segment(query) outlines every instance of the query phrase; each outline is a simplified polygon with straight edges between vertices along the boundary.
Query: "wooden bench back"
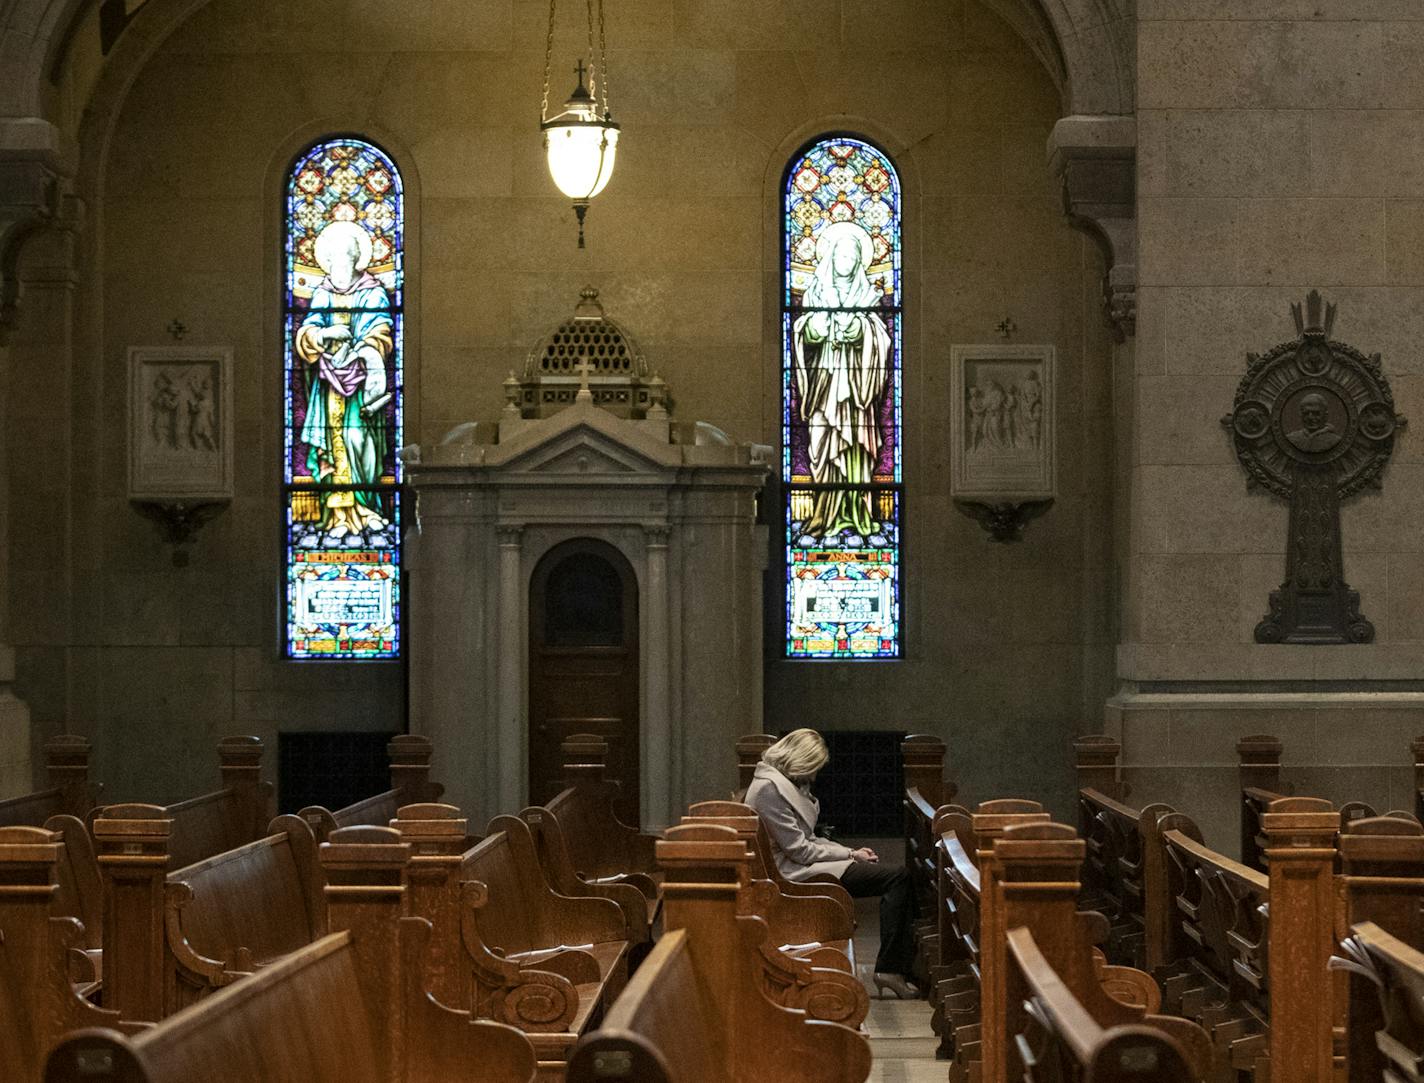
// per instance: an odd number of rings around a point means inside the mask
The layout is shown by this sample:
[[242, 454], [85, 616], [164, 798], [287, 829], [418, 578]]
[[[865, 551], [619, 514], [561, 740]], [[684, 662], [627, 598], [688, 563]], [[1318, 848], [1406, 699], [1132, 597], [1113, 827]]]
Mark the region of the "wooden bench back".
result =
[[54, 815], [68, 815], [83, 821], [94, 807], [102, 787], [89, 781], [90, 744], [85, 737], [65, 734], [51, 738], [45, 745], [47, 781], [49, 785], [43, 790], [0, 801], [0, 826], [41, 826]]
[[70, 979], [69, 958], [71, 950], [84, 946], [83, 929], [74, 918], [51, 916], [59, 890], [57, 869], [63, 861], [64, 836], [41, 828], [25, 826], [0, 827], [0, 1036], [0, 1080], [35, 1083], [41, 1076], [45, 1056], [65, 1032], [83, 1027], [120, 1027], [118, 1012], [101, 1010], [77, 994]]
[[1081, 1003], [1040, 951], [1030, 928], [1022, 927], [1010, 930], [1007, 936], [1011, 990], [1021, 990], [1026, 997], [1025, 1025], [1021, 1037], [1022, 1074], [1009, 1077], [1058, 1083], [1198, 1083], [1203, 1077], [1191, 1064], [1178, 1042], [1162, 1030], [1149, 1025], [1127, 1023], [1104, 1028]]
[[1183, 814], [1175, 813], [1163, 817], [1158, 824], [1167, 861], [1167, 893], [1170, 920], [1168, 962], [1190, 958], [1213, 976], [1231, 999], [1254, 1007], [1263, 1021], [1269, 1017], [1268, 977], [1266, 963], [1269, 880], [1265, 875], [1206, 847], [1195, 824]]
[[[464, 835], [464, 823], [452, 806], [429, 804], [404, 808], [395, 826], [420, 851], [412, 861], [410, 912], [430, 921], [433, 931], [426, 973], [428, 987], [442, 1002], [540, 1033], [565, 1032], [574, 1021], [583, 998], [603, 990], [579, 990], [575, 986], [602, 981], [598, 963], [591, 953], [572, 949], [555, 959], [541, 956], [527, 963], [506, 956], [568, 946], [626, 943], [624, 913], [613, 901], [593, 896], [568, 898], [552, 891], [541, 870], [528, 825], [518, 817], [502, 816], [491, 821], [487, 835], [468, 850], [454, 853], [453, 848]], [[622, 984], [622, 968], [613, 980], [613, 991]]]
[[462, 1078], [528, 1083], [536, 1071], [533, 1049], [519, 1032], [439, 1006], [425, 993], [419, 963], [430, 928], [422, 919], [402, 917], [405, 891], [403, 884], [410, 849], [394, 830], [364, 827], [339, 830], [320, 850], [332, 933], [129, 1040], [98, 1030], [74, 1035], [50, 1056], [45, 1083], [93, 1083], [109, 1079], [126, 1083], [235, 1083], [253, 1080], [301, 1080], [305, 1083], [426, 1083], [437, 1079]]
[[1153, 935], [1149, 933], [1145, 903], [1148, 878], [1159, 873], [1142, 843], [1144, 818], [1153, 820], [1174, 810], [1166, 804], [1155, 803], [1136, 810], [1094, 788], [1079, 789], [1079, 829], [1088, 849], [1084, 869], [1084, 906], [1102, 911], [1114, 929], [1108, 949], [1110, 956], [1134, 966], [1152, 967], [1160, 964], [1149, 960], [1148, 943]]
[[982, 1049], [984, 1078], [1035, 1078], [1023, 1061], [1019, 1037], [1035, 1030], [1032, 1013], [1024, 1006], [1034, 998], [1029, 974], [1009, 960], [1009, 932], [1021, 928], [1028, 930], [1043, 962], [1099, 1029], [1148, 1023], [1170, 1032], [1199, 1078], [1210, 1065], [1210, 1046], [1204, 1031], [1185, 1020], [1156, 1016], [1157, 989], [1149, 975], [1128, 967], [1104, 967], [1093, 949], [1105, 933], [1104, 920], [1097, 912], [1078, 912], [1079, 875], [1086, 846], [1067, 825], [1033, 822], [1004, 828], [984, 865], [983, 894], [995, 900], [981, 926], [983, 989]]
[[540, 866], [550, 886], [559, 893], [571, 897], [594, 897], [610, 899], [618, 905], [625, 917], [626, 937], [634, 949], [636, 958], [641, 958], [645, 948], [651, 944], [653, 922], [656, 910], [638, 887], [627, 883], [590, 883], [578, 878], [575, 860], [568, 844], [566, 833], [559, 815], [548, 808], [535, 806], [523, 809], [519, 815], [528, 828]]
[[1349, 1080], [1389, 1080], [1398, 1083], [1419, 1083], [1424, 1077], [1424, 1006], [1424, 953], [1370, 921], [1352, 924], [1349, 935], [1340, 946], [1339, 955], [1331, 960], [1332, 969], [1350, 974], [1347, 1040], [1349, 1052]]
[[778, 739], [775, 735], [764, 733], [742, 735], [736, 740], [735, 747], [737, 761], [738, 785], [732, 796], [732, 800], [741, 802], [752, 782], [755, 770], [765, 752]]
[[313, 942], [325, 932], [326, 916], [315, 842], [306, 823], [293, 815], [274, 819], [272, 835], [167, 875], [165, 898], [165, 953], [163, 1011], [165, 1017], [243, 974]]
[[932, 826], [937, 808], [953, 800], [957, 787], [944, 779], [944, 765], [947, 748], [944, 741], [932, 735], [916, 734], [905, 738], [901, 744], [904, 779], [902, 802], [904, 811], [906, 866], [913, 890], [923, 910], [932, 902], [934, 890], [934, 839]]
[[803, 1012], [774, 1005], [760, 992], [755, 967], [768, 932], [759, 917], [737, 915], [739, 893], [748, 881], [750, 853], [734, 830], [712, 823], [671, 827], [657, 852], [664, 871], [665, 916], [668, 930], [606, 1016], [602, 1027], [581, 1040], [570, 1059], [567, 1078], [572, 1083], [592, 1083], [596, 1080], [636, 1080], [640, 1083], [701, 1083], [708, 1080], [861, 1083], [870, 1071], [869, 1045], [860, 1033], [839, 1024], [808, 1020]]
[[388, 743], [387, 748], [390, 764], [391, 788], [336, 810], [313, 805], [302, 808], [297, 814], [307, 822], [318, 842], [325, 842], [332, 832], [341, 828], [366, 825], [385, 826], [397, 816], [402, 806], [423, 803], [434, 803], [443, 795], [444, 786], [429, 779], [434, 746], [428, 737], [414, 734], [397, 734]]
[[[260, 779], [263, 742], [255, 736], [229, 736], [218, 743], [222, 787], [218, 790], [166, 806], [143, 806], [161, 809], [161, 818], [168, 821], [165, 849], [170, 868], [180, 868], [262, 837], [271, 819], [272, 785]], [[94, 834], [97, 851], [106, 849], [98, 826], [103, 820], [125, 816], [112, 810], [130, 806], [105, 806], [93, 810], [88, 821]]]
[[57, 890], [51, 916], [73, 917], [83, 925], [79, 950], [96, 954], [102, 947], [102, 880], [91, 836], [81, 820], [71, 815], [61, 814], [52, 817], [44, 823], [44, 829], [61, 834], [63, 842], [56, 868]]
[[589, 880], [617, 877], [636, 883], [646, 893], [655, 891], [651, 875], [658, 869], [654, 853], [655, 836], [642, 834], [638, 828], [623, 823], [616, 812], [615, 803], [620, 793], [618, 784], [606, 778], [607, 742], [593, 734], [578, 734], [564, 740], [562, 748], [565, 789], [544, 805], [558, 817], [578, 876]]
[[311, 942], [324, 931], [325, 920], [314, 840], [304, 821], [287, 815], [272, 821], [273, 834], [172, 871], [173, 820], [165, 807], [121, 804], [105, 808], [93, 827], [100, 846], [99, 864], [104, 877], [103, 956], [106, 962], [105, 1002], [130, 1020], [158, 1021], [261, 964]]

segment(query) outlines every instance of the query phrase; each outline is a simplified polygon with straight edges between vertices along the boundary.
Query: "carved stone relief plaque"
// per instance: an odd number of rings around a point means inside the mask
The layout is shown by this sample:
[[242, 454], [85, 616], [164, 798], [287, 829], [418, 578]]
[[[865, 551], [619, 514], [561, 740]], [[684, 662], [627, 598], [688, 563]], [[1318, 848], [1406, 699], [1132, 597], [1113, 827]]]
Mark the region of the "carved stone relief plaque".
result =
[[995, 542], [1020, 541], [1027, 522], [1050, 508], [1056, 493], [1054, 378], [1054, 348], [1046, 345], [977, 346], [957, 345], [951, 349], [952, 396], [950, 458], [952, 499], [959, 510], [980, 523]]
[[231, 369], [231, 349], [224, 347], [179, 347], [130, 348], [130, 446], [129, 497], [134, 500], [229, 500], [233, 492], [233, 445]]
[[1378, 489], [1382, 472], [1392, 453], [1396, 431], [1407, 423], [1397, 412], [1378, 354], [1371, 356], [1329, 338], [1337, 306], [1324, 306], [1319, 292], [1312, 290], [1303, 306], [1291, 305], [1299, 337], [1262, 355], [1248, 354], [1248, 370], [1237, 391], [1233, 412], [1223, 419], [1251, 488], [1261, 487], [1290, 503], [1286, 576], [1281, 588], [1270, 593], [1268, 614], [1256, 625], [1255, 640], [1262, 643], [1329, 644], [1368, 643], [1374, 639], [1374, 625], [1359, 612], [1359, 596], [1343, 579], [1340, 501], [1368, 486]]

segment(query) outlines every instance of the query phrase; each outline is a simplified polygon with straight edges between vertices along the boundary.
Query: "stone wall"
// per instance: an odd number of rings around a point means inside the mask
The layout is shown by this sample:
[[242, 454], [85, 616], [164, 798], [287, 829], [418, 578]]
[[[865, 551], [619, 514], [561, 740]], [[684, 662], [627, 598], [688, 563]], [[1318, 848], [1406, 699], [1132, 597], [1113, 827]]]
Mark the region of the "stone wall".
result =
[[[304, 141], [333, 130], [369, 133], [397, 156], [411, 193], [408, 440], [431, 441], [456, 423], [498, 414], [501, 381], [590, 281], [672, 386], [678, 417], [707, 419], [742, 441], [779, 442], [778, 191], [782, 166], [801, 141], [828, 130], [854, 130], [882, 141], [906, 179], [905, 469], [907, 498], [905, 662], [861, 665], [767, 662], [766, 724], [934, 731], [950, 741], [952, 766], [974, 798], [1033, 792], [1068, 812], [1071, 734], [1092, 727], [1112, 686], [1111, 425], [1110, 343], [1100, 315], [1102, 262], [1094, 243], [1068, 227], [1044, 158], [1047, 136], [1065, 104], [1028, 46], [980, 2], [790, 5], [734, 0], [621, 0], [608, 6], [612, 102], [625, 133], [614, 180], [589, 213], [589, 249], [577, 251], [571, 212], [549, 182], [535, 126], [547, 9], [534, 2], [435, 4], [439, 17], [398, 19], [392, 5], [340, 4], [324, 32], [309, 9], [280, 0], [213, 0], [171, 34], [132, 82], [88, 204], [75, 309], [74, 370], [52, 424], [73, 439], [60, 489], [12, 516], [13, 560], [37, 568], [45, 552], [62, 552], [50, 581], [11, 584], [16, 609], [57, 604], [64, 612], [30, 629], [16, 621], [22, 688], [35, 710], [37, 740], [66, 725], [95, 738], [95, 773], [112, 797], [174, 798], [208, 785], [214, 741], [225, 732], [402, 727], [404, 683], [398, 666], [296, 666], [278, 661], [281, 172]], [[235, 348], [238, 492], [232, 507], [200, 534], [188, 568], [173, 569], [152, 525], [134, 516], [124, 498], [126, 348], [164, 342], [174, 317], [190, 328], [186, 341]], [[946, 481], [950, 343], [1000, 342], [994, 328], [1007, 315], [1019, 328], [1014, 340], [1057, 346], [1060, 499], [1019, 546], [997, 546], [950, 506]], [[584, 31], [561, 11], [552, 94], [561, 99]], [[52, 410], [50, 387], [17, 388], [16, 412]], [[35, 477], [42, 456], [17, 448], [15, 477]], [[780, 642], [773, 582], [768, 640]]]
[[1314, 647], [1255, 644], [1252, 631], [1284, 575], [1287, 505], [1262, 493], [1250, 493], [1219, 418], [1230, 412], [1247, 353], [1296, 337], [1289, 306], [1315, 287], [1340, 308], [1332, 337], [1382, 356], [1401, 413], [1424, 417], [1423, 262], [1419, 251], [1424, 209], [1424, 9], [1394, 0], [1235, 3], [1215, 0], [1138, 0], [1138, 152], [1140, 272], [1132, 478], [1131, 587], [1118, 671], [1125, 684], [1109, 709], [1110, 729], [1120, 730], [1142, 800], [1183, 798], [1185, 808], [1216, 806], [1234, 787], [1234, 739], [1248, 733], [1276, 733], [1305, 792], [1399, 806], [1410, 736], [1424, 729], [1424, 445], [1406, 429], [1380, 490], [1344, 502], [1342, 531], [1346, 577], [1378, 632], [1374, 644]]

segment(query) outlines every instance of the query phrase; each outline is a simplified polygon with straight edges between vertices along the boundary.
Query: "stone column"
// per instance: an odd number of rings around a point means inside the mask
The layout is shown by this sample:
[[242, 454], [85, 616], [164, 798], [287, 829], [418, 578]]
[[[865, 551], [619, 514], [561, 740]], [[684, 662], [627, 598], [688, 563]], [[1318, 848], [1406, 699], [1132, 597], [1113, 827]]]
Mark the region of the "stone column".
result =
[[644, 595], [647, 639], [643, 648], [645, 703], [643, 750], [644, 755], [642, 805], [644, 826], [659, 830], [677, 820], [669, 780], [674, 777], [669, 712], [669, 647], [668, 528], [651, 526], [645, 530], [647, 553], [647, 578]]
[[[33, 788], [30, 711], [14, 691], [15, 653], [10, 644], [9, 585], [13, 582], [10, 569], [10, 442], [17, 437], [10, 419], [15, 408], [10, 382], [11, 363], [9, 337], [19, 301], [18, 267], [20, 251], [30, 235], [58, 212], [59, 187], [48, 136], [49, 124], [5, 131], [6, 143], [41, 141], [33, 146], [0, 152], [0, 800], [27, 792]], [[62, 495], [66, 491], [57, 485], [47, 485], [49, 493]]]
[[495, 810], [516, 810], [523, 806], [528, 771], [524, 750], [527, 733], [527, 709], [524, 693], [524, 637], [518, 633], [524, 626], [524, 611], [527, 601], [522, 572], [522, 526], [498, 527], [499, 563], [499, 594], [498, 615], [501, 629], [498, 665], [498, 731], [495, 737], [497, 774]]
[[[0, 800], [30, 792], [33, 787], [30, 735], [30, 716], [28, 707], [13, 691], [15, 657], [13, 648], [0, 642]], [[3, 563], [0, 563], [0, 582], [5, 576]]]

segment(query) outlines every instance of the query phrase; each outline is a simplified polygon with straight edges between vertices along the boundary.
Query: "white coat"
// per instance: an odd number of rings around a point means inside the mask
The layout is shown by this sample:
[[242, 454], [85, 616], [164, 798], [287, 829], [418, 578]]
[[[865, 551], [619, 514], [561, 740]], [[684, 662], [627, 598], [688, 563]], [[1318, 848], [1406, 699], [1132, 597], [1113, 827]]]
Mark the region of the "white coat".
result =
[[804, 881], [818, 874], [830, 874], [838, 878], [854, 862], [850, 847], [813, 835], [819, 814], [819, 802], [806, 788], [798, 787], [778, 770], [764, 763], [758, 763], [743, 801], [756, 810], [771, 836], [776, 864], [783, 876], [792, 881]]

